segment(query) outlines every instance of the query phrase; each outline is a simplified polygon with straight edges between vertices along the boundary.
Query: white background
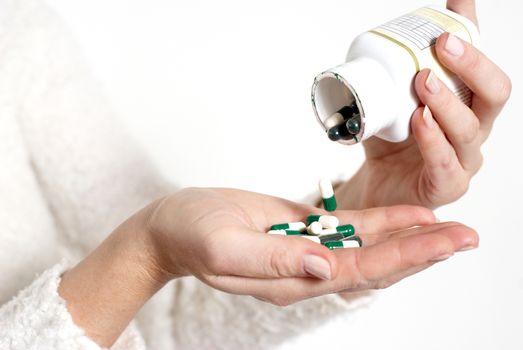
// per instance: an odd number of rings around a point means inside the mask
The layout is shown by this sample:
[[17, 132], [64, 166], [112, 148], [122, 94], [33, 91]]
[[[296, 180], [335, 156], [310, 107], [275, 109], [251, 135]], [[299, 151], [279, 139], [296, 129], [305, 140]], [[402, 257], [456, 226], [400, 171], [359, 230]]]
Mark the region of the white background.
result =
[[[358, 33], [425, 4], [414, 0], [391, 1], [381, 0], [266, 1], [260, 2], [235, 1], [101, 0], [47, 0], [62, 14], [73, 30], [97, 79], [118, 115], [146, 148], [165, 175], [181, 186], [229, 186], [264, 192], [297, 200], [316, 190], [317, 180], [323, 175], [345, 178], [354, 172], [363, 160], [362, 148], [342, 146], [328, 141], [314, 119], [309, 96], [313, 77], [321, 71], [342, 62], [350, 42]], [[346, 319], [333, 321], [316, 331], [284, 345], [282, 349], [309, 349], [327, 346], [331, 349], [523, 349], [523, 178], [521, 134], [523, 129], [522, 82], [523, 45], [522, 4], [517, 1], [478, 1], [484, 51], [510, 74], [514, 86], [512, 98], [499, 119], [490, 139], [484, 147], [485, 163], [466, 196], [458, 202], [438, 210], [439, 219], [461, 221], [476, 229], [482, 237], [479, 250], [458, 254], [451, 259], [379, 293], [372, 305]]]

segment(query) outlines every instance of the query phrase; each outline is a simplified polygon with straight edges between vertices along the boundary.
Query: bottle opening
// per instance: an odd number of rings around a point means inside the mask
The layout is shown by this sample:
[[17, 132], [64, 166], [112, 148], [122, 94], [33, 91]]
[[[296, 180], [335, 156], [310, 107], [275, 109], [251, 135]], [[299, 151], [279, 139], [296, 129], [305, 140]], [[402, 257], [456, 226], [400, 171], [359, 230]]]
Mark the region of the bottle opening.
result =
[[355, 92], [342, 76], [336, 73], [328, 71], [320, 74], [315, 78], [311, 94], [312, 105], [318, 121], [322, 126], [326, 132], [329, 139], [345, 144], [354, 144], [362, 140], [364, 129], [364, 119], [363, 110]]

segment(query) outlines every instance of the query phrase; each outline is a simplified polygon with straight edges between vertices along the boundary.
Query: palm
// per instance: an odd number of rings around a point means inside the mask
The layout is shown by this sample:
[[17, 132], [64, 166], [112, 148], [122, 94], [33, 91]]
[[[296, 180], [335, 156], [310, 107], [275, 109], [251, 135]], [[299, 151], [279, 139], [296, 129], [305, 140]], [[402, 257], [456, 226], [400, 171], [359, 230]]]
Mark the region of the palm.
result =
[[365, 166], [367, 168], [365, 184], [362, 194], [361, 203], [363, 207], [383, 206], [406, 203], [432, 207], [446, 198], [448, 194], [435, 191], [434, 186], [426, 175], [425, 164], [414, 139], [411, 135], [406, 141], [399, 143], [392, 143], [374, 137], [364, 142], [364, 146], [367, 160]]
[[[431, 211], [422, 207], [400, 206], [354, 211], [336, 211], [336, 215], [342, 223], [352, 223], [365, 246], [359, 249], [341, 249], [333, 252], [319, 244], [303, 238], [264, 234], [273, 223], [303, 221], [309, 213], [326, 213], [318, 208], [256, 193], [230, 189], [201, 189], [193, 188], [184, 190], [161, 201], [156, 207], [151, 219], [151, 230], [159, 258], [156, 264], [173, 276], [193, 275], [213, 287], [230, 293], [251, 295], [283, 306], [303, 299], [334, 292], [383, 287], [421, 270], [446, 257], [464, 246], [477, 246], [477, 234], [460, 224], [434, 224], [435, 219]], [[321, 269], [305, 263], [312, 258], [317, 263], [319, 258], [323, 262]], [[408, 230], [413, 226], [419, 226], [414, 230]]]

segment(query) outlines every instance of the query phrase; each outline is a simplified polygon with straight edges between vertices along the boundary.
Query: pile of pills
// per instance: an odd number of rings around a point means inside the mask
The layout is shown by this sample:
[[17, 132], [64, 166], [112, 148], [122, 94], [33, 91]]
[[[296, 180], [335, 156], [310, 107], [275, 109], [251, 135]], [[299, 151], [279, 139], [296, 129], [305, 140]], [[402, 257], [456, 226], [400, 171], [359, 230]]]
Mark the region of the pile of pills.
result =
[[[298, 222], [285, 223], [272, 225], [268, 233], [281, 235], [302, 237], [323, 245], [330, 249], [361, 247], [362, 243], [360, 237], [355, 236], [355, 230], [352, 224], [348, 224], [340, 225], [339, 220], [336, 216], [330, 215], [310, 214], [306, 219], [306, 223]], [[319, 183], [320, 192], [325, 209], [330, 212], [336, 211], [337, 205], [331, 181], [327, 179], [322, 179]]]

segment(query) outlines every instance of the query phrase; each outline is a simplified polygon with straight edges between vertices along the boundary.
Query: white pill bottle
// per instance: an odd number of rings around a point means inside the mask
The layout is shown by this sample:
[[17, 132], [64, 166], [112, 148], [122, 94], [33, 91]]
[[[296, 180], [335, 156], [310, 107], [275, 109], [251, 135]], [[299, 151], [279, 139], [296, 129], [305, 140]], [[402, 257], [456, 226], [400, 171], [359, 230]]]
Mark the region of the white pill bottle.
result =
[[431, 69], [465, 104], [470, 105], [472, 92], [458, 78], [438, 62], [435, 50], [436, 39], [445, 32], [449, 32], [477, 47], [479, 43], [479, 31], [472, 21], [447, 9], [436, 6], [427, 6], [391, 21], [360, 35], [353, 41], [346, 58], [346, 63], [321, 73], [315, 78], [311, 94], [313, 109], [320, 124], [327, 131], [333, 125], [324, 125], [326, 120], [345, 106], [353, 105], [359, 125], [354, 133], [337, 141], [343, 144], [354, 144], [374, 136], [393, 142], [399, 142], [408, 138], [410, 131], [410, 119], [419, 102], [414, 90], [413, 84], [416, 73], [425, 68]]

